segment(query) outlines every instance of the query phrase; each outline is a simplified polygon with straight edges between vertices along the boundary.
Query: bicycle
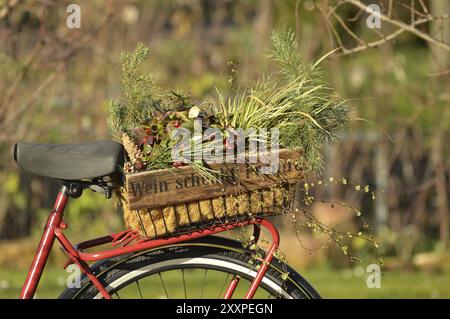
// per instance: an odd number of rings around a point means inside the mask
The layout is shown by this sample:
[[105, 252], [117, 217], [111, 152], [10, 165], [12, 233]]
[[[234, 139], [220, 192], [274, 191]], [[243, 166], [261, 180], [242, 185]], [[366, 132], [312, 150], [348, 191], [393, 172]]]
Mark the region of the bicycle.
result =
[[[111, 141], [100, 141], [76, 144], [42, 144], [23, 142], [16, 143], [14, 147], [14, 159], [22, 169], [58, 181], [61, 187], [47, 221], [20, 295], [22, 299], [33, 298], [53, 244], [57, 239], [68, 258], [65, 267], [73, 264], [78, 266], [83, 274], [79, 286], [65, 289], [59, 298], [114, 298], [128, 297], [132, 294], [142, 298], [151, 296], [171, 298], [190, 297], [202, 298], [221, 297], [228, 299], [235, 297], [238, 291], [248, 289], [243, 297], [247, 299], [264, 297], [300, 299], [321, 297], [308, 282], [288, 265], [273, 256], [279, 245], [279, 235], [277, 229], [269, 220], [262, 218], [213, 226], [181, 234], [154, 239], [142, 238], [138, 231], [128, 230], [85, 241], [74, 246], [64, 234], [64, 230], [68, 227], [63, 218], [64, 210], [70, 198], [79, 198], [86, 189], [104, 194], [108, 198], [112, 198], [114, 178], [121, 174], [118, 168], [123, 164], [124, 152], [122, 145]], [[238, 241], [214, 235], [239, 227], [253, 226], [252, 242], [256, 244], [260, 238], [261, 229], [266, 228], [273, 239], [269, 249], [258, 254]], [[109, 249], [91, 252], [85, 250], [109, 244]], [[177, 286], [182, 281], [183, 289], [169, 290], [174, 281]], [[211, 291], [211, 280], [215, 285]]]

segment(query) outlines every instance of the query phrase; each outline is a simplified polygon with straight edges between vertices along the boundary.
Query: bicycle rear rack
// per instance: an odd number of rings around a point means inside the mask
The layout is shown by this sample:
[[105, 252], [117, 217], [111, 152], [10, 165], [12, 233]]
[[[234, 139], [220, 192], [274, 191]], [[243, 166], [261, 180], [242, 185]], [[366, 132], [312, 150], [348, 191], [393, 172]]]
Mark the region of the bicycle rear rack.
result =
[[[20, 298], [28, 299], [33, 297], [55, 239], [57, 239], [68, 256], [66, 267], [70, 264], [77, 264], [81, 270], [95, 286], [105, 299], [111, 299], [110, 295], [104, 286], [94, 274], [88, 263], [118, 256], [176, 244], [219, 233], [239, 227], [254, 226], [253, 241], [256, 245], [259, 239], [261, 228], [266, 228], [272, 236], [272, 242], [264, 258], [259, 260], [261, 264], [258, 270], [251, 273], [254, 278], [244, 299], [251, 299], [254, 295], [262, 280], [273, 258], [275, 252], [279, 246], [279, 235], [277, 230], [271, 222], [263, 218], [257, 218], [246, 221], [235, 221], [228, 224], [211, 226], [206, 228], [170, 237], [151, 239], [144, 238], [137, 232], [132, 229], [82, 242], [74, 246], [62, 231], [68, 227], [63, 220], [63, 213], [70, 194], [64, 185], [56, 200], [54, 207], [47, 220], [43, 235], [39, 244], [21, 293]], [[228, 299], [232, 297], [240, 278], [235, 276], [231, 281], [223, 298]], [[84, 252], [85, 249], [101, 246], [109, 243], [113, 248], [96, 252]]]
[[[219, 233], [239, 227], [254, 225], [253, 242], [256, 244], [260, 236], [261, 227], [266, 228], [271, 235], [272, 239], [271, 245], [266, 254], [264, 259], [260, 260], [261, 264], [245, 296], [245, 299], [251, 299], [254, 295], [262, 280], [272, 260], [273, 256], [279, 245], [279, 235], [277, 230], [271, 222], [265, 219], [257, 219], [248, 221], [232, 223], [195, 231], [189, 234], [185, 234], [172, 237], [156, 239], [150, 239], [142, 238], [139, 233], [133, 230], [127, 230], [114, 234], [82, 242], [73, 247], [63, 233], [61, 229], [55, 229], [55, 235], [69, 256], [68, 262], [66, 263], [65, 267], [73, 263], [78, 264], [83, 272], [90, 278], [93, 283], [106, 299], [111, 297], [96, 277], [93, 281], [90, 275], [92, 271], [86, 262], [93, 261], [97, 261], [122, 255], [160, 247], [164, 247]], [[224, 298], [227, 299], [231, 298], [239, 282], [239, 277], [234, 277], [227, 288]], [[86, 249], [100, 246], [106, 244], [110, 244], [115, 248], [102, 251], [89, 253], [82, 251]]]

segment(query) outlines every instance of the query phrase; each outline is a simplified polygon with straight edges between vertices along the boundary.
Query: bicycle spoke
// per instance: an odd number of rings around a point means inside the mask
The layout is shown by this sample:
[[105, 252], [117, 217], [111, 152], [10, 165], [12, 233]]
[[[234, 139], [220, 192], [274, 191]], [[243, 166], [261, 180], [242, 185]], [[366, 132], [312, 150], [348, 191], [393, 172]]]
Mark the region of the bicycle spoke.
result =
[[226, 277], [221, 289], [219, 293], [217, 298], [220, 298], [222, 295], [222, 293], [231, 274], [227, 274], [227, 277]]
[[200, 298], [201, 299], [203, 295], [205, 287], [206, 280], [206, 276], [208, 269], [205, 269], [204, 275], [203, 277], [202, 288]]
[[184, 298], [187, 299], [186, 287], [185, 282], [184, 268], [181, 269], [182, 271], [183, 287], [184, 291]]
[[138, 281], [137, 279], [136, 284], [138, 288], [138, 289], [141, 299], [143, 299], [143, 297], [142, 292]]
[[165, 285], [161, 274], [162, 273], [158, 273], [159, 276], [165, 292], [167, 299], [170, 299]]
[[115, 292], [115, 296], [116, 295], [118, 299], [121, 299], [118, 293], [119, 292]]

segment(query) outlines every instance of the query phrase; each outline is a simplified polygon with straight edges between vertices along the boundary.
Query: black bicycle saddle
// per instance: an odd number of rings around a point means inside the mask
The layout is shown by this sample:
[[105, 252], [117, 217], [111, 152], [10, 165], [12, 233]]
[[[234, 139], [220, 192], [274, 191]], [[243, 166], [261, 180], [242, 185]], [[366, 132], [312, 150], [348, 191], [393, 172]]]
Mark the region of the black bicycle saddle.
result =
[[43, 176], [63, 180], [79, 180], [92, 179], [110, 175], [116, 172], [118, 167], [123, 164], [124, 156], [123, 146], [117, 142], [109, 141], [98, 141], [73, 144], [44, 144], [25, 142], [19, 142], [14, 145], [14, 158], [20, 167], [27, 171]]

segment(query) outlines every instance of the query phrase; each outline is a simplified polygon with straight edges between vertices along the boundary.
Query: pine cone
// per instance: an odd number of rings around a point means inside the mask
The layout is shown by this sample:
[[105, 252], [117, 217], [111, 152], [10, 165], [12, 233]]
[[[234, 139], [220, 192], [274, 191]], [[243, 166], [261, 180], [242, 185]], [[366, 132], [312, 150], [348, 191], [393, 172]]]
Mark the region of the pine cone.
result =
[[125, 163], [124, 164], [124, 172], [127, 173], [134, 173], [135, 171], [134, 165], [130, 162], [129, 161]]
[[125, 133], [123, 133], [122, 136], [122, 143], [127, 153], [131, 163], [133, 165], [143, 157], [143, 156], [142, 152], [129, 136]]

